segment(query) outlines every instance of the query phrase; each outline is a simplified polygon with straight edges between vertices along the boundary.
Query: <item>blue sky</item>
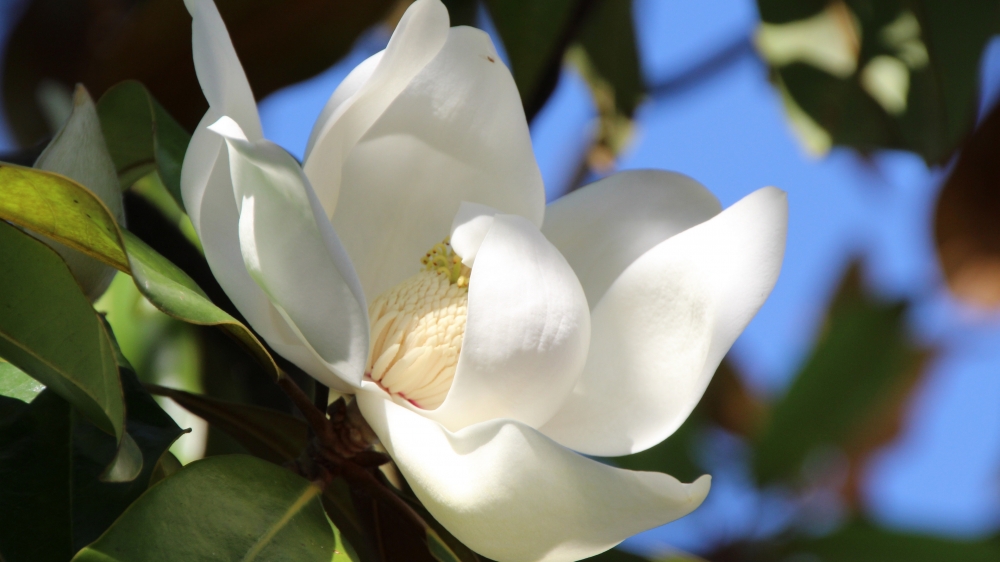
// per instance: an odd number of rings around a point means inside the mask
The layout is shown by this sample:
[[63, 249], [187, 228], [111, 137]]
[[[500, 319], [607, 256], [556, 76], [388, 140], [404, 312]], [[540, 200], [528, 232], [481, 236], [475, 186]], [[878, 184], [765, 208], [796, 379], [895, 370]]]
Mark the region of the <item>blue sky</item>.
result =
[[[837, 149], [821, 160], [807, 155], [794, 137], [763, 65], [749, 49], [723, 68], [681, 91], [648, 100], [637, 112], [637, 135], [619, 162], [619, 168], [659, 168], [680, 171], [703, 182], [728, 206], [759, 187], [775, 184], [788, 192], [790, 205], [788, 246], [783, 271], [772, 296], [735, 346], [732, 354], [754, 390], [763, 396], [779, 396], [809, 350], [830, 297], [849, 259], [859, 255], [866, 261], [869, 287], [880, 294], [914, 300], [910, 323], [914, 338], [942, 350], [909, 405], [906, 427], [898, 440], [879, 453], [868, 468], [867, 505], [876, 518], [890, 526], [961, 536], [974, 536], [996, 531], [1000, 519], [1000, 349], [1000, 317], [961, 306], [947, 296], [934, 258], [930, 227], [934, 202], [944, 171], [928, 169], [917, 156], [900, 152], [883, 153], [866, 162], [848, 150]], [[636, 24], [644, 74], [648, 83], [662, 83], [691, 69], [720, 50], [749, 36], [759, 20], [753, 0], [703, 0], [699, 2], [636, 0]], [[718, 434], [704, 455], [715, 468], [714, 490], [705, 506], [691, 517], [632, 539], [628, 546], [642, 550], [668, 543], [695, 549], [713, 539], [768, 529], [789, 514], [780, 490], [761, 496], [750, 493], [748, 475], [739, 473], [731, 459], [746, 454], [737, 442]], [[593, 132], [594, 108], [583, 81], [567, 70], [551, 100], [532, 126], [533, 144], [551, 199], [565, 189]], [[275, 93], [259, 104], [266, 136], [301, 157], [311, 126], [330, 93], [355, 64], [383, 47], [388, 37], [384, 31], [372, 31], [362, 38], [347, 58], [316, 78]], [[1000, 89], [1000, 42], [993, 42], [984, 57], [983, 85], [991, 101]], [[9, 136], [0, 129], [0, 144], [10, 146]]]

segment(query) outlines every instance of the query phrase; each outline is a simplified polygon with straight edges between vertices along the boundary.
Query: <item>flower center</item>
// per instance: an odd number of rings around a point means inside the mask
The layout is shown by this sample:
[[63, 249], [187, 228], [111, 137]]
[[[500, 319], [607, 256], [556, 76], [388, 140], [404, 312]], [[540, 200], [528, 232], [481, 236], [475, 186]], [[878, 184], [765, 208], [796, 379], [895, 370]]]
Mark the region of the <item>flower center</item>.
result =
[[432, 248], [422, 259], [423, 270], [376, 298], [369, 307], [371, 345], [365, 375], [390, 393], [397, 395], [421, 408], [434, 409], [442, 404], [452, 384], [462, 344], [466, 323], [470, 269], [464, 266], [446, 239]]

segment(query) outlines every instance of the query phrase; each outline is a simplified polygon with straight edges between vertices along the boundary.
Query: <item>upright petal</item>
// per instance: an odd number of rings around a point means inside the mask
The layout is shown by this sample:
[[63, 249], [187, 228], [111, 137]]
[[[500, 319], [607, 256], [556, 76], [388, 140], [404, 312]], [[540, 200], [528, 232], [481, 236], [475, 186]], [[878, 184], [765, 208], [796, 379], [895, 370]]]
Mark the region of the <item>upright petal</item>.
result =
[[584, 294], [570, 267], [558, 252], [527, 219], [514, 215], [496, 215], [479, 249], [469, 284], [467, 324], [455, 376], [445, 401], [436, 410], [420, 412], [453, 430], [494, 418], [510, 418], [537, 428], [556, 412], [576, 383], [586, 359], [590, 328], [590, 315]]
[[225, 115], [235, 120], [250, 140], [259, 140], [263, 135], [255, 100], [224, 23], [213, 0], [185, 0], [185, 4], [192, 17], [192, 47], [196, 73], [210, 108], [199, 124], [193, 136], [183, 164], [181, 185], [185, 206], [199, 235], [201, 227], [202, 200], [222, 145], [222, 140], [216, 135], [208, 132], [206, 128]]
[[[240, 248], [238, 224], [239, 217], [231, 179], [229, 156], [222, 138], [207, 128], [229, 113], [250, 138], [260, 139], [260, 125], [250, 88], [213, 0], [185, 0], [192, 17], [193, 50], [197, 74], [210, 107], [196, 129], [185, 154], [181, 177], [181, 188], [185, 206], [204, 248], [206, 258], [215, 277], [248, 323], [281, 354], [301, 365], [311, 360], [311, 355], [303, 348], [262, 290], [258, 287], [245, 268]], [[320, 367], [313, 365], [307, 372], [320, 371]]]
[[[354, 78], [360, 83], [351, 96], [341, 102], [336, 91], [321, 116], [310, 138], [310, 149], [304, 164], [304, 170], [328, 215], [332, 216], [337, 205], [342, 182], [342, 168], [351, 149], [400, 93], [408, 86], [411, 81], [439, 52], [448, 37], [449, 19], [447, 10], [439, 0], [418, 0], [407, 9], [371, 74], [365, 80], [365, 70], [360, 71]], [[336, 108], [327, 115], [326, 109], [336, 103]], [[350, 90], [356, 84], [352, 81], [344, 87]]]
[[641, 451], [665, 439], [681, 425], [699, 400], [723, 356], [766, 299], [778, 277], [784, 250], [787, 224], [787, 200], [783, 191], [766, 187], [755, 192], [713, 218], [664, 241], [641, 256], [618, 277], [592, 311], [593, 328], [589, 356], [581, 379], [561, 410], [540, 431], [568, 447], [587, 454], [614, 456]]
[[192, 18], [192, 46], [196, 72], [204, 94], [210, 106], [235, 120], [251, 141], [259, 140], [263, 136], [255, 99], [244, 71], [233, 46], [229, 34], [213, 0], [183, 0]]
[[501, 562], [579, 560], [605, 551], [632, 535], [682, 517], [697, 508], [709, 492], [709, 476], [686, 485], [665, 474], [628, 471], [610, 467], [571, 452], [527, 426], [511, 420], [490, 420], [453, 433], [434, 422], [389, 401], [373, 384], [367, 383], [358, 397], [360, 409], [425, 507], [456, 537], [478, 553]]
[[367, 313], [359, 283], [348, 258], [304, 175], [295, 160], [284, 150], [264, 139], [248, 142], [234, 121], [224, 118], [210, 128], [226, 138], [236, 199], [239, 209], [239, 233], [241, 252], [246, 269], [304, 345], [315, 353], [328, 368], [327, 372], [309, 373], [323, 382], [337, 384], [329, 371], [351, 385], [359, 386], [367, 357], [368, 335]]
[[532, 151], [529, 133], [517, 89], [510, 74], [497, 55], [488, 35], [478, 30], [461, 27], [451, 29], [446, 44], [398, 96], [352, 150], [343, 168], [343, 181], [333, 223], [359, 273], [366, 295], [370, 300], [414, 273], [420, 256], [449, 233], [452, 220], [463, 201], [490, 206], [503, 213], [521, 215], [540, 226], [544, 212], [544, 189]]
[[323, 132], [327, 130], [335, 115], [340, 115], [336, 112], [344, 103], [350, 100], [368, 81], [381, 62], [385, 49], [370, 56], [358, 65], [342, 80], [324, 106], [311, 131], [307, 144], [305, 155], [305, 159], [308, 160], [313, 147]]
[[655, 170], [637, 170], [617, 173], [569, 194], [548, 205], [542, 231], [567, 259], [579, 278], [591, 306], [595, 306], [617, 277], [632, 263], [647, 251], [668, 238], [718, 214], [721, 208], [717, 199], [697, 181], [678, 173]]

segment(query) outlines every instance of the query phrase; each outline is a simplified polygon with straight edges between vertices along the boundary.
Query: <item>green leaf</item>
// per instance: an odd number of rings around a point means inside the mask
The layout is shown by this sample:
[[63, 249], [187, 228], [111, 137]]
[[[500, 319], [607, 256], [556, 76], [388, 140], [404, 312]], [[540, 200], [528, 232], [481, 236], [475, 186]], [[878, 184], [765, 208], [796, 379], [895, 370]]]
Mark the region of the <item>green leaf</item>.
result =
[[40, 393], [45, 389], [45, 386], [10, 363], [0, 358], [0, 396], [4, 396], [20, 400], [24, 402], [29, 403]]
[[572, 28], [578, 21], [586, 4], [586, 0], [552, 0], [541, 2], [534, 0], [486, 0], [486, 4], [502, 40], [510, 61], [511, 70], [519, 91], [529, 120], [542, 106], [554, 87], [561, 64], [563, 52], [571, 38]]
[[[95, 105], [84, 87], [78, 84], [73, 100], [72, 111], [68, 118], [34, 163], [32, 168], [58, 174], [87, 186], [107, 207], [113, 218], [120, 222], [124, 220], [122, 193], [111, 157], [106, 147]], [[96, 300], [105, 290], [116, 273], [113, 268], [89, 256], [50, 239], [42, 239], [61, 255], [90, 300]], [[45, 210], [57, 211], [57, 206]], [[53, 194], [58, 192], [46, 190]]]
[[141, 473], [129, 482], [105, 482], [100, 479], [106, 466], [116, 455], [117, 441], [83, 418], [51, 390], [44, 391], [16, 419], [0, 424], [0, 505], [18, 505], [16, 510], [0, 509], [0, 551], [8, 562], [47, 560], [68, 560], [75, 551], [97, 538], [128, 506], [146, 490], [158, 459], [182, 432], [141, 386], [132, 372], [123, 365], [122, 376], [129, 415], [127, 427], [143, 457]]
[[72, 180], [54, 173], [8, 164], [0, 163], [0, 218], [53, 239], [82, 252], [108, 265], [127, 272], [129, 268], [126, 255], [121, 246], [116, 223], [108, 209], [98, 197]]
[[645, 88], [642, 79], [632, 15], [632, 0], [605, 0], [599, 2], [582, 27], [578, 38], [595, 70], [613, 88], [615, 105], [621, 113], [630, 117], [643, 96]]
[[122, 188], [126, 189], [151, 172], [155, 172], [181, 209], [185, 208], [180, 189], [180, 173], [190, 136], [166, 111], [140, 82], [128, 80], [109, 89], [97, 102], [97, 109], [108, 150], [115, 164]]
[[344, 540], [340, 531], [334, 525], [333, 530], [335, 538], [335, 550], [333, 558], [331, 562], [361, 562], [361, 559], [349, 543]]
[[148, 488], [160, 460], [169, 453], [168, 449], [184, 432], [143, 387], [131, 367], [115, 346], [116, 355], [126, 399], [128, 435], [133, 437], [142, 456], [142, 469], [138, 477], [129, 482], [114, 483], [104, 482], [100, 479], [101, 470], [115, 454], [114, 441], [90, 424], [79, 421], [73, 424], [73, 519], [74, 551], [95, 540], [109, 527], [122, 512]]
[[766, 482], [795, 476], [803, 461], [811, 452], [822, 446], [844, 445], [874, 413], [873, 411], [894, 388], [894, 384], [917, 367], [923, 353], [909, 342], [904, 321], [905, 305], [899, 302], [881, 302], [861, 293], [858, 270], [851, 268], [830, 310], [826, 328], [817, 345], [786, 393], [774, 406], [769, 420], [756, 444], [754, 452], [754, 469], [759, 481]]
[[1000, 543], [995, 539], [969, 541], [887, 530], [862, 521], [850, 523], [833, 534], [818, 538], [801, 539], [792, 543], [786, 550], [786, 555], [781, 559], [814, 559], [826, 562], [931, 562], [950, 561], [973, 562], [993, 562], [1000, 559]]
[[208, 552], [214, 560], [329, 562], [333, 557], [336, 544], [331, 527], [322, 510], [319, 488], [289, 471], [250, 456], [234, 455], [208, 458], [191, 464], [153, 487], [127, 509], [111, 528], [95, 542], [79, 552], [73, 560], [79, 562], [149, 562], [205, 559]]
[[153, 305], [174, 318], [193, 324], [219, 326], [235, 337], [273, 376], [277, 376], [278, 368], [270, 354], [248, 328], [212, 303], [189, 276], [136, 237], [119, 228], [106, 208], [94, 194], [74, 181], [54, 174], [12, 165], [0, 165], [0, 188], [3, 192], [0, 202], [0, 218], [47, 236], [90, 255], [131, 275], [140, 291]]
[[253, 455], [279, 465], [297, 459], [307, 444], [308, 427], [305, 422], [285, 413], [262, 407], [225, 401], [210, 397], [155, 385], [147, 385], [148, 390], [154, 394], [171, 398], [186, 409], [204, 419], [213, 426], [223, 430]]
[[[306, 423], [290, 415], [268, 408], [232, 402], [155, 385], [147, 385], [148, 389], [154, 394], [170, 398], [191, 412], [203, 418], [213, 427], [221, 430], [231, 437], [251, 454], [266, 461], [281, 465], [298, 458], [306, 447], [308, 435], [308, 427]], [[324, 491], [322, 500], [325, 510], [350, 543], [365, 552], [366, 539], [345, 482], [340, 479], [335, 479], [329, 483]]]
[[[0, 421], [0, 505], [6, 506], [0, 511], [0, 554], [6, 562], [23, 562], [68, 560], [73, 555], [71, 497], [67, 492], [71, 471], [71, 406], [50, 389], [39, 395], [22, 414], [7, 422]], [[7, 506], [19, 506], [15, 510]]]
[[[0, 263], [6, 264], [0, 271], [0, 355], [71, 403], [100, 428], [116, 437], [121, 449], [119, 470], [128, 466], [131, 443], [125, 432], [125, 410], [114, 350], [103, 323], [81, 291], [62, 259], [49, 247], [6, 223], [0, 221]], [[136, 475], [134, 468], [123, 472], [109, 472], [109, 477], [127, 479]]]
[[205, 294], [190, 277], [175, 265], [130, 233], [123, 231], [132, 276], [139, 290], [156, 308], [177, 319], [192, 324], [218, 326], [237, 339], [241, 344], [272, 376], [277, 377], [278, 368], [270, 354], [253, 333], [248, 328], [211, 302]]

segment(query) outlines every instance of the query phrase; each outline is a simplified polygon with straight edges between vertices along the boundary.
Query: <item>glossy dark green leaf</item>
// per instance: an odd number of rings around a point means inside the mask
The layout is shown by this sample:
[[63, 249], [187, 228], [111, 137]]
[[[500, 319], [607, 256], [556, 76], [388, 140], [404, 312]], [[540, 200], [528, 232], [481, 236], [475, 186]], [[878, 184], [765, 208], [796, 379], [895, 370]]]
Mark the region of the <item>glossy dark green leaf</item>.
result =
[[204, 419], [213, 426], [223, 430], [237, 441], [253, 455], [279, 465], [297, 459], [307, 444], [308, 427], [305, 422], [285, 413], [256, 406], [225, 401], [210, 397], [150, 384], [147, 388], [154, 394], [171, 398], [186, 409]]
[[129, 507], [108, 531], [74, 558], [78, 562], [142, 562], [190, 560], [204, 560], [209, 552], [213, 560], [328, 562], [333, 558], [336, 543], [333, 532], [320, 503], [321, 490], [311, 483], [283, 468], [250, 456], [234, 455], [207, 458], [193, 463], [156, 485]]
[[58, 175], [11, 165], [0, 165], [0, 186], [4, 196], [0, 198], [0, 218], [45, 235], [57, 241], [84, 252], [133, 276], [138, 288], [153, 305], [177, 319], [194, 324], [219, 326], [235, 337], [273, 376], [277, 376], [278, 369], [269, 353], [248, 328], [212, 303], [190, 277], [143, 242], [117, 226], [112, 216], [96, 196], [78, 183]]
[[0, 359], [0, 396], [5, 396], [29, 403], [40, 393], [45, 389], [44, 385], [22, 371], [12, 364], [1, 358]]
[[53, 391], [45, 390], [20, 415], [6, 422], [0, 421], [0, 505], [5, 506], [0, 511], [0, 555], [7, 562], [67, 561], [74, 552], [72, 538], [72, 501], [68, 490], [71, 472], [72, 442], [71, 436], [72, 418], [70, 405]]
[[613, 88], [615, 96], [615, 105], [621, 113], [631, 116], [643, 96], [645, 88], [642, 79], [632, 15], [632, 0], [604, 0], [598, 3], [581, 28], [578, 38], [594, 68]]
[[502, 40], [510, 61], [511, 71], [520, 92], [529, 121], [542, 106], [555, 86], [562, 60], [563, 52], [575, 34], [575, 27], [581, 22], [590, 0], [552, 0], [541, 2], [534, 0], [486, 0], [486, 4]]
[[334, 527], [333, 529], [335, 537], [335, 552], [331, 562], [361, 562], [361, 559], [350, 544], [346, 542], [338, 528]]
[[140, 291], [156, 307], [170, 316], [191, 324], [218, 326], [230, 333], [267, 369], [272, 376], [277, 377], [278, 368], [268, 351], [248, 328], [211, 302], [205, 294], [189, 276], [139, 239], [127, 232], [123, 232], [133, 279]]
[[81, 419], [73, 424], [73, 464], [72, 481], [74, 551], [95, 540], [109, 527], [122, 512], [148, 488], [155, 470], [163, 456], [169, 454], [168, 449], [184, 432], [143, 387], [131, 367], [116, 347], [116, 357], [125, 394], [127, 416], [126, 425], [128, 433], [136, 442], [142, 455], [142, 472], [131, 482], [113, 483], [105, 482], [100, 479], [101, 472], [115, 454], [114, 440]]
[[993, 562], [1000, 559], [1000, 543], [996, 540], [963, 540], [887, 530], [865, 522], [853, 522], [832, 534], [818, 538], [807, 538], [794, 541], [786, 550], [785, 556], [827, 562], [939, 562], [944, 561], [967, 562]]
[[75, 551], [97, 538], [128, 506], [146, 490], [158, 459], [182, 432], [168, 415], [159, 408], [125, 364], [121, 373], [129, 416], [126, 427], [143, 456], [142, 469], [137, 477], [128, 482], [106, 482], [100, 478], [118, 450], [115, 438], [99, 429], [81, 416], [51, 390], [44, 391], [16, 418], [0, 425], [0, 505], [20, 507], [0, 510], [0, 552], [8, 562], [50, 560], [68, 560]]
[[[186, 409], [204, 419], [214, 428], [221, 430], [231, 437], [250, 454], [278, 465], [282, 465], [299, 457], [307, 445], [308, 427], [306, 423], [290, 415], [268, 408], [222, 400], [212, 397], [149, 384], [148, 389], [155, 394], [171, 398]], [[346, 484], [343, 480], [335, 479], [325, 488], [322, 500], [327, 513], [349, 542], [365, 553], [366, 541]]]
[[98, 197], [72, 180], [60, 175], [44, 171], [7, 164], [0, 164], [0, 218], [53, 239], [120, 270], [128, 272], [128, 261], [119, 241], [118, 229], [112, 214]]
[[109, 89], [96, 104], [108, 150], [115, 164], [123, 189], [127, 189], [140, 179], [150, 173], [156, 173], [182, 210], [184, 206], [180, 190], [180, 173], [190, 136], [166, 111], [140, 82], [128, 80]]
[[[196, 78], [191, 51], [191, 20], [181, 0], [154, 0], [95, 3], [88, 0], [34, 0], [28, 4], [16, 27], [11, 31], [4, 54], [3, 99], [8, 122], [20, 143], [30, 146], [48, 131], [37, 96], [42, 84], [69, 89], [81, 82], [97, 97], [124, 79], [138, 79], [186, 130], [192, 131], [208, 107]], [[348, 53], [356, 38], [381, 20], [396, 3], [392, 0], [295, 0], [215, 0], [255, 94], [259, 98], [320, 73]]]
[[907, 375], [918, 365], [922, 352], [908, 340], [904, 318], [905, 304], [897, 302], [883, 302], [863, 293], [856, 269], [851, 269], [831, 307], [825, 329], [812, 353], [784, 396], [776, 403], [754, 449], [754, 470], [761, 483], [796, 476], [803, 460], [818, 447], [844, 444], [873, 414], [873, 410], [892, 389], [894, 382]]
[[119, 443], [129, 444], [125, 432], [125, 408], [113, 347], [102, 321], [81, 291], [62, 259], [49, 247], [13, 226], [0, 222], [0, 278], [0, 355], [24, 372], [30, 375], [67, 400], [103, 430], [116, 436]]

